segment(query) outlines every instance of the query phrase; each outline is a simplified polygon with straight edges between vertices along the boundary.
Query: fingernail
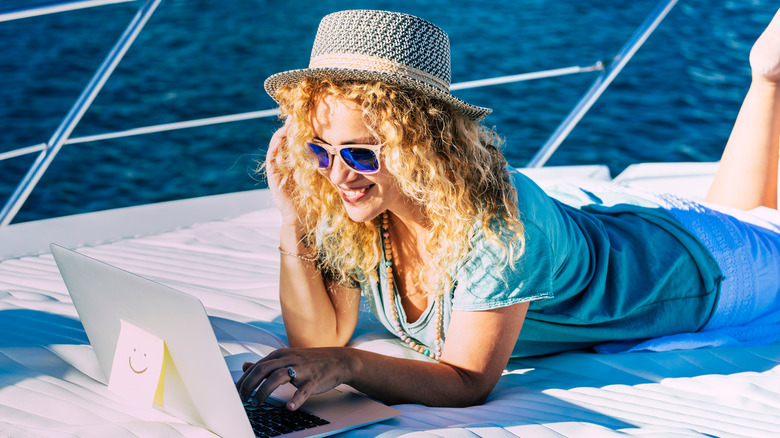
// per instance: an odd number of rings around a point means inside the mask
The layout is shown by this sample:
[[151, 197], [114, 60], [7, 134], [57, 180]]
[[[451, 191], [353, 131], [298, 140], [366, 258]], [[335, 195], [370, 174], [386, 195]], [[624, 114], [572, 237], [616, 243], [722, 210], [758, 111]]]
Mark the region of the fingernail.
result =
[[296, 406], [295, 403], [291, 402], [289, 403], [288, 404], [288, 409], [291, 410], [295, 410]]

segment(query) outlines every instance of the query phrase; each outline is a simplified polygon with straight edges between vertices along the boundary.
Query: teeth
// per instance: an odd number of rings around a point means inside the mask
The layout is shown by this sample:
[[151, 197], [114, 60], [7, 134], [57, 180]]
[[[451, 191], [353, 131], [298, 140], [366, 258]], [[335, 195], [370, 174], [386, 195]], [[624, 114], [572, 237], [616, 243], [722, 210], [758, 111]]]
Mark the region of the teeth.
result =
[[349, 197], [353, 197], [363, 193], [367, 190], [367, 187], [364, 188], [356, 190], [346, 190], [342, 189], [343, 193], [347, 196]]

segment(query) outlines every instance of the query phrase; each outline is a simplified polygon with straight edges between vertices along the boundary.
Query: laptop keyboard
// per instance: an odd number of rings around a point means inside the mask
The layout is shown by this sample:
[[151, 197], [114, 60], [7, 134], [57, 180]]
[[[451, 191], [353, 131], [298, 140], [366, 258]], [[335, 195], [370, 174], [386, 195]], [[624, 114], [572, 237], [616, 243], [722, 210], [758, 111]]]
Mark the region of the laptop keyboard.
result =
[[244, 407], [247, 414], [256, 437], [261, 438], [270, 437], [274, 437], [293, 432], [307, 429], [322, 425], [329, 424], [328, 421], [302, 410], [290, 411], [283, 406], [278, 406], [269, 401], [265, 401], [262, 405], [255, 406], [250, 403], [244, 403]]

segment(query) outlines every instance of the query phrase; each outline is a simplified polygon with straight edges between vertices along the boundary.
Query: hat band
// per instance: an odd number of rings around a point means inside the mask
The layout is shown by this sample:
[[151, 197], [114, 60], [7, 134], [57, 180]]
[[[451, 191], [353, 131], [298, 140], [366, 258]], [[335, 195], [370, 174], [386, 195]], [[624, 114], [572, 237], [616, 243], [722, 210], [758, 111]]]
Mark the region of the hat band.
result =
[[349, 53], [332, 53], [315, 56], [310, 59], [309, 68], [335, 68], [372, 71], [409, 77], [434, 86], [446, 92], [449, 92], [449, 83], [436, 76], [419, 69], [400, 63], [383, 58], [359, 54]]

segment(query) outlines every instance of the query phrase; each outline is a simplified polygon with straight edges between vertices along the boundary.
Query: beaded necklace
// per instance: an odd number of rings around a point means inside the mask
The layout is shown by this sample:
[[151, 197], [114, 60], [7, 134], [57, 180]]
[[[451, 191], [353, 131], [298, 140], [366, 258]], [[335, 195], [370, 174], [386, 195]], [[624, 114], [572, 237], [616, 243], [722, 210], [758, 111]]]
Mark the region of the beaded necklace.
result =
[[405, 342], [413, 349], [418, 352], [435, 360], [439, 360], [442, 352], [441, 341], [441, 331], [443, 323], [442, 319], [442, 299], [440, 294], [436, 296], [434, 305], [436, 322], [435, 333], [435, 350], [432, 351], [424, 346], [417, 343], [408, 336], [403, 330], [400, 324], [395, 301], [395, 294], [393, 274], [393, 248], [390, 240], [389, 227], [389, 216], [387, 212], [382, 212], [382, 219], [383, 243], [383, 248], [386, 261], [385, 263], [387, 275], [388, 299], [392, 314], [392, 324], [398, 335]]

